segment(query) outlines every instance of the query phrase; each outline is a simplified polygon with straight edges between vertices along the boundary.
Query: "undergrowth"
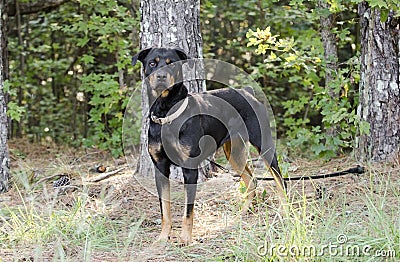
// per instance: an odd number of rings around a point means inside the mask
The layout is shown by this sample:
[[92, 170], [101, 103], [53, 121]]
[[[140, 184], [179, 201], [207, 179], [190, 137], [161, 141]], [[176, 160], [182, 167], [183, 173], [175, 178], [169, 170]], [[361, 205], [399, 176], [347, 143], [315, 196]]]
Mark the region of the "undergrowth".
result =
[[45, 257], [52, 257], [57, 261], [69, 261], [78, 259], [80, 261], [91, 261], [91, 253], [96, 252], [110, 252], [116, 256], [122, 261], [129, 253], [130, 248], [134, 243], [143, 219], [139, 219], [132, 221], [111, 220], [104, 214], [93, 209], [93, 201], [84, 190], [72, 198], [67, 205], [60, 206], [57, 190], [53, 195], [44, 196], [49, 201], [44, 203], [38, 200], [39, 196], [33, 193], [21, 192], [20, 188], [15, 188], [20, 198], [20, 204], [7, 204], [0, 209], [0, 247], [4, 250], [13, 250], [15, 259], [20, 256], [21, 247], [34, 250], [34, 261], [43, 259]]
[[362, 176], [354, 183], [341, 188], [340, 184], [334, 188], [332, 195], [326, 195], [316, 201], [308, 199], [305, 192], [301, 190], [290, 192], [292, 199], [286, 207], [276, 212], [267, 207], [265, 214], [257, 214], [261, 217], [257, 223], [250, 225], [240, 224], [246, 227], [246, 234], [232, 235], [235, 239], [228, 256], [237, 261], [365, 261], [396, 260], [400, 259], [400, 212], [399, 208], [400, 198], [398, 175], [393, 172], [382, 174], [375, 170]]
[[[384, 260], [395, 261], [400, 259], [400, 191], [399, 164], [376, 164], [367, 166], [368, 173], [314, 181], [290, 181], [287, 205], [282, 205], [278, 200], [274, 182], [258, 181], [258, 200], [249, 214], [243, 217], [239, 215], [244, 193], [243, 184], [229, 174], [221, 174], [205, 183], [198, 193], [195, 210], [194, 243], [187, 247], [178, 246], [176, 236], [165, 246], [151, 246], [161, 229], [161, 223], [157, 197], [151, 194], [128, 173], [95, 185], [78, 184], [82, 180], [75, 161], [73, 166], [68, 160], [50, 161], [43, 176], [50, 177], [54, 174], [77, 171], [70, 189], [53, 189], [51, 181], [37, 183], [41, 178], [31, 172], [35, 165], [24, 159], [27, 166], [13, 173], [13, 185], [9, 193], [0, 196], [0, 261], [45, 261], [137, 261], [137, 257], [144, 256], [151, 261], [379, 261]], [[342, 170], [343, 166], [354, 165], [352, 160], [333, 160], [328, 163], [298, 159], [294, 162], [282, 164], [282, 171], [294, 176], [314, 174], [324, 168]], [[174, 232], [177, 236], [180, 232], [182, 208], [178, 203], [173, 203]], [[256, 175], [260, 177], [265, 170], [256, 170]]]

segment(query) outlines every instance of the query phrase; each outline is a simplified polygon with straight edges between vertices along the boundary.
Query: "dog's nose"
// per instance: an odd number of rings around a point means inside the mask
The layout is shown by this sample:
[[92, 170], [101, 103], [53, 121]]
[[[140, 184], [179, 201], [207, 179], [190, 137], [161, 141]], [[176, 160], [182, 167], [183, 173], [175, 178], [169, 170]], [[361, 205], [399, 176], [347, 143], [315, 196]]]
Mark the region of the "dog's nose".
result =
[[157, 80], [161, 81], [165, 81], [167, 78], [167, 74], [165, 72], [161, 72], [157, 74]]

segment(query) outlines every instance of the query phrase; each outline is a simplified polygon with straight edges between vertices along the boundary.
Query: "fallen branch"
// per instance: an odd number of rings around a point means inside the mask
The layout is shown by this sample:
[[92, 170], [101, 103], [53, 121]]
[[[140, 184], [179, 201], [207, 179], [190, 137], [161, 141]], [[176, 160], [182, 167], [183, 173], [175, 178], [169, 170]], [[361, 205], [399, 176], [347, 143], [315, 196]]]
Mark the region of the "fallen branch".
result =
[[93, 177], [85, 181], [86, 182], [98, 182], [108, 178], [116, 174], [125, 169], [125, 167], [121, 167], [121, 168], [108, 172], [102, 174], [95, 177]]

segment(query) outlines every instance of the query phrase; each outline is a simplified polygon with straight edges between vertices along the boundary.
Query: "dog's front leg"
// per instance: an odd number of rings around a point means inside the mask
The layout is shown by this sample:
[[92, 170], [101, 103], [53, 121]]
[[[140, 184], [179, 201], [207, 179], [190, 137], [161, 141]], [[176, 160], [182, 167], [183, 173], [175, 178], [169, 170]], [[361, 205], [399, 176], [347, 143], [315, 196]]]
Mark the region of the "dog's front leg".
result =
[[162, 218], [162, 229], [157, 241], [168, 241], [169, 239], [172, 228], [171, 204], [170, 199], [170, 183], [169, 179], [170, 169], [170, 163], [167, 161], [157, 163], [155, 170], [155, 175], [156, 185], [158, 193]]
[[198, 171], [197, 169], [187, 169], [183, 168], [184, 181], [185, 197], [185, 210], [183, 218], [182, 228], [181, 241], [182, 245], [187, 245], [191, 243], [192, 239], [193, 220], [194, 216], [194, 202], [195, 200], [197, 187]]

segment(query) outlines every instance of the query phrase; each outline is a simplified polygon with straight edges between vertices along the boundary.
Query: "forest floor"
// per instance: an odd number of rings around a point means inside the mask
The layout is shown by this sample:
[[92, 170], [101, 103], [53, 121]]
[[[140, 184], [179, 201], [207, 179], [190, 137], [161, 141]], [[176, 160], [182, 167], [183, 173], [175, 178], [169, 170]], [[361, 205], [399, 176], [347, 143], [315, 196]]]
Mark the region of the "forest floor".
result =
[[[13, 179], [11, 189], [7, 193], [0, 195], [0, 261], [280, 261], [343, 261], [347, 260], [374, 261], [377, 257], [393, 261], [400, 259], [400, 165], [398, 161], [382, 164], [367, 164], [365, 173], [311, 181], [294, 181], [289, 183], [289, 203], [283, 207], [277, 196], [273, 182], [259, 180], [257, 190], [257, 202], [246, 216], [240, 216], [240, 207], [243, 203], [243, 186], [238, 178], [229, 173], [220, 172], [200, 185], [197, 196], [192, 244], [183, 248], [179, 244], [180, 225], [183, 209], [183, 185], [174, 181], [172, 188], [173, 235], [169, 243], [154, 243], [160, 231], [161, 225], [158, 200], [153, 179], [140, 177], [127, 165], [125, 159], [114, 159], [104, 152], [96, 150], [80, 151], [69, 148], [34, 145], [24, 141], [11, 141], [10, 146]], [[293, 176], [304, 176], [343, 170], [358, 165], [351, 157], [342, 157], [326, 162], [319, 160], [293, 159], [280, 165]], [[107, 167], [106, 172], [117, 171], [108, 178], [95, 182], [89, 182], [101, 175], [91, 169], [101, 164]], [[52, 183], [64, 174], [71, 178], [70, 186], [55, 188]], [[264, 168], [255, 164], [257, 177], [265, 175]]]

